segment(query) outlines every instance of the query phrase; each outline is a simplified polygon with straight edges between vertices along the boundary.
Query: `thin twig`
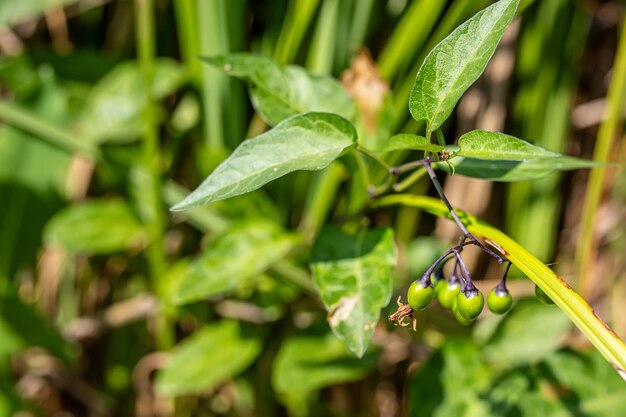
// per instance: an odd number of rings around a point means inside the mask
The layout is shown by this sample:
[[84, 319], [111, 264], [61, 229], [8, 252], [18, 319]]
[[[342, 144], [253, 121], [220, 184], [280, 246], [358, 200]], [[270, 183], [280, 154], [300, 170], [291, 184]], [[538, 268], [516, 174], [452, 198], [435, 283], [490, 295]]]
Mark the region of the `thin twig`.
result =
[[468, 231], [466, 227], [462, 222], [454, 209], [445, 195], [440, 183], [437, 178], [433, 168], [430, 166], [431, 160], [430, 158], [426, 158], [420, 161], [426, 169], [442, 201], [446, 206], [450, 214], [457, 225], [461, 230], [466, 238], [470, 240], [474, 244], [480, 247], [485, 252], [496, 259], [497, 259], [498, 263], [503, 263], [506, 259], [492, 251], [483, 244]]

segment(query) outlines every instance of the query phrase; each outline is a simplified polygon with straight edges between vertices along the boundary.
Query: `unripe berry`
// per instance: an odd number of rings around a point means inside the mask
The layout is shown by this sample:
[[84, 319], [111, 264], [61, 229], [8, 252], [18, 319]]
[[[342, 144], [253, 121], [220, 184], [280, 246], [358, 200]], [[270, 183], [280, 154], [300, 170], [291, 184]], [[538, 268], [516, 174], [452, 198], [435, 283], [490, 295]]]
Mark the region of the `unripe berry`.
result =
[[471, 320], [469, 320], [462, 316], [458, 309], [453, 306], [452, 310], [455, 318], [458, 322], [464, 326], [468, 326], [475, 322], [475, 319]]
[[507, 312], [510, 308], [512, 304], [512, 298], [508, 290], [501, 288], [493, 288], [489, 293], [487, 299], [487, 305], [490, 311], [496, 314], [503, 314]]
[[468, 290], [464, 292], [460, 292], [456, 297], [457, 303], [457, 308], [460, 315], [467, 320], [473, 320], [477, 318], [480, 314], [484, 306], [484, 298], [481, 292], [476, 289]]
[[438, 282], [435, 288], [438, 301], [441, 306], [449, 309], [453, 307], [453, 302], [459, 293], [460, 291], [460, 284], [456, 282], [452, 283], [443, 280]]
[[412, 309], [417, 310], [421, 310], [425, 308], [429, 305], [432, 300], [434, 296], [434, 289], [430, 283], [425, 284], [422, 280], [415, 280], [409, 288], [407, 296], [409, 305]]

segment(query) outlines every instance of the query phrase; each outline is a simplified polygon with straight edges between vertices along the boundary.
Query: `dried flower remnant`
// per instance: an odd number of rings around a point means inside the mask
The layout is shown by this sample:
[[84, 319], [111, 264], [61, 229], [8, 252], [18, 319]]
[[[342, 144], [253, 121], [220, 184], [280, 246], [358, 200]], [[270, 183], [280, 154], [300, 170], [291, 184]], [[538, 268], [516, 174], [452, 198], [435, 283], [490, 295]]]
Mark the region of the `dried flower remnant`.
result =
[[[407, 304], [402, 304], [400, 295], [397, 300], [398, 308], [396, 312], [388, 317], [389, 321], [390, 321], [396, 326], [407, 327], [412, 325], [413, 330], [416, 331], [417, 321], [412, 314], [414, 310]], [[404, 318], [410, 318], [410, 322], [405, 321]]]

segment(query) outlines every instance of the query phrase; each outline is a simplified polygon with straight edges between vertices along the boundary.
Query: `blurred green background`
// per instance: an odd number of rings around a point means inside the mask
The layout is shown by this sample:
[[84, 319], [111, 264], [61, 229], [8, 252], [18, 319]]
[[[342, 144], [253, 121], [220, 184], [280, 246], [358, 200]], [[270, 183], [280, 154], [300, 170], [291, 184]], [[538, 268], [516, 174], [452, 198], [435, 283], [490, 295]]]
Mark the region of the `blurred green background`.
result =
[[[383, 122], [390, 132], [416, 132], [419, 127], [410, 117], [406, 103], [417, 69], [430, 49], [466, 19], [491, 2], [483, 0], [0, 0], [0, 416], [626, 416], [626, 384], [555, 307], [541, 304], [533, 296], [533, 285], [514, 271], [510, 289], [517, 302], [504, 318], [486, 314], [471, 328], [460, 327], [447, 311], [434, 307], [418, 315], [417, 333], [380, 321], [367, 354], [358, 360], [331, 334], [306, 264], [310, 242], [323, 224], [342, 222], [355, 203], [349, 199], [353, 166], [341, 161], [320, 172], [290, 174], [263, 189], [180, 215], [167, 212], [242, 141], [268, 129], [250, 104], [245, 84], [201, 63], [198, 57], [246, 50], [340, 78], [349, 67], [374, 80], [374, 93], [383, 92], [390, 109]], [[471, 129], [501, 130], [570, 156], [626, 162], [624, 131], [624, 74], [614, 72], [626, 59], [623, 1], [573, 0], [524, 0], [484, 75], [464, 96], [443, 131], [450, 140]], [[540, 180], [507, 185], [449, 176], [444, 187], [453, 204], [499, 227], [553, 268], [583, 295], [622, 338], [626, 337], [626, 172], [620, 167], [555, 174]], [[393, 227], [400, 250], [395, 298], [459, 235], [454, 225], [406, 208], [360, 216], [360, 222]], [[231, 277], [209, 299], [177, 308], [171, 301], [172, 286], [198, 264]], [[476, 252], [467, 260], [480, 288], [490, 289], [499, 280], [499, 268]], [[431, 193], [424, 178], [411, 186], [410, 193]], [[383, 316], [393, 313], [393, 301]]]

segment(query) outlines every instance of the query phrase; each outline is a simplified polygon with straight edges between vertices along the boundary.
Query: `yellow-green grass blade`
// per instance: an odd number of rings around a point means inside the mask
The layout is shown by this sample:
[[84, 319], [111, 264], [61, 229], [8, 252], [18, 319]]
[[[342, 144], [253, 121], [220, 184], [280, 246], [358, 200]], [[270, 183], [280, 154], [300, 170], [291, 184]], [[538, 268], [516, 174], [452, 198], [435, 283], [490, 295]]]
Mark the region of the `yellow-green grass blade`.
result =
[[[586, 336], [596, 348], [626, 381], [626, 347], [624, 343], [610, 327], [599, 318], [589, 304], [579, 295], [562, 279], [537, 258], [501, 231], [478, 219], [466, 213], [457, 210], [457, 213], [470, 232], [480, 239], [490, 244], [503, 254], [529, 278], [547, 294], [555, 303]], [[452, 218], [444, 205], [441, 201], [430, 197], [404, 194], [398, 194], [381, 198], [375, 203], [375, 207], [381, 207], [398, 205], [418, 208], [435, 215], [447, 218]]]

